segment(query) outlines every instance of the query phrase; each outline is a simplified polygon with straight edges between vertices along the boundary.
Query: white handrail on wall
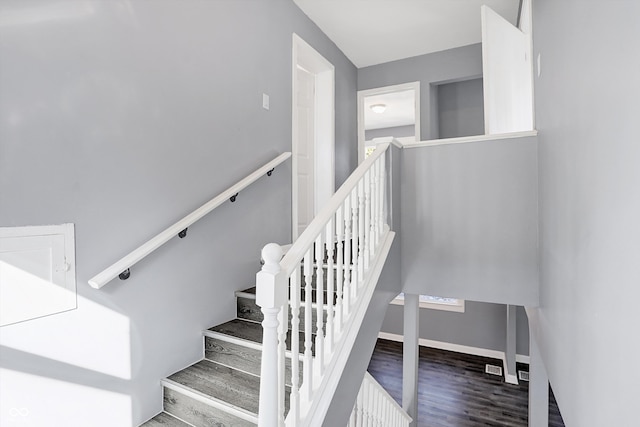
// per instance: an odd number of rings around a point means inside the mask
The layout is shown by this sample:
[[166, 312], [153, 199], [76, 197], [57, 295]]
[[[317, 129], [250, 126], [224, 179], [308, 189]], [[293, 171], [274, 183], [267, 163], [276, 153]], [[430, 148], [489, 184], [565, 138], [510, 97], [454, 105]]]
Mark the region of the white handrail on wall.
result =
[[[263, 345], [258, 426], [263, 427], [293, 426], [298, 427], [321, 425], [338, 384], [395, 234], [389, 228], [387, 221], [387, 154], [390, 143], [377, 145], [376, 150], [356, 169], [294, 243], [281, 260], [282, 250], [277, 244], [271, 243], [264, 247], [262, 254], [265, 264], [257, 276], [257, 290], [256, 301], [264, 314], [263, 329]], [[302, 384], [299, 383], [299, 363], [291, 363], [291, 376], [290, 411], [285, 421], [285, 360], [289, 310], [291, 310], [291, 354], [299, 354], [302, 347]], [[325, 295], [335, 296], [335, 300], [323, 301]], [[316, 322], [312, 317], [312, 311], [316, 311]], [[304, 309], [304, 319], [299, 318]]]
[[408, 427], [412, 419], [378, 382], [366, 371], [352, 412], [347, 427], [373, 426], [396, 427]]
[[197, 221], [264, 175], [286, 160], [291, 156], [291, 152], [285, 152], [236, 183], [223, 192], [180, 220], [158, 234], [145, 243], [90, 279], [88, 283], [94, 288], [99, 289], [129, 268]]

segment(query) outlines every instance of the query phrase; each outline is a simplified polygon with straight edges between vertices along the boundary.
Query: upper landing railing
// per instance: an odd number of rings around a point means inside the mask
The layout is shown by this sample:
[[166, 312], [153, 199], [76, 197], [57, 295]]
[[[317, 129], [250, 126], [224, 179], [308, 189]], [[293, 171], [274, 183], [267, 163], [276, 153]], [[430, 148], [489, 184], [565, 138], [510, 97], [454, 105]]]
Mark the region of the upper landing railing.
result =
[[182, 238], [186, 236], [187, 228], [219, 206], [227, 200], [234, 202], [239, 192], [266, 174], [270, 176], [274, 168], [292, 156], [290, 152], [285, 152], [236, 183], [200, 207], [164, 230], [148, 241], [90, 279], [89, 284], [97, 290], [118, 276], [124, 281], [130, 276], [130, 267], [132, 266], [157, 249], [176, 235]]
[[[267, 244], [262, 252], [265, 264], [257, 276], [256, 302], [264, 313], [259, 412], [259, 427], [308, 427], [322, 425], [345, 367], [395, 235], [389, 228], [389, 174], [391, 167], [388, 143], [378, 145], [375, 151], [356, 169], [302, 233], [282, 258], [282, 247], [274, 243]], [[289, 317], [291, 318], [290, 355], [301, 354], [301, 364], [291, 363], [290, 379], [285, 377], [286, 341]], [[290, 410], [285, 422], [285, 384], [290, 384]]]

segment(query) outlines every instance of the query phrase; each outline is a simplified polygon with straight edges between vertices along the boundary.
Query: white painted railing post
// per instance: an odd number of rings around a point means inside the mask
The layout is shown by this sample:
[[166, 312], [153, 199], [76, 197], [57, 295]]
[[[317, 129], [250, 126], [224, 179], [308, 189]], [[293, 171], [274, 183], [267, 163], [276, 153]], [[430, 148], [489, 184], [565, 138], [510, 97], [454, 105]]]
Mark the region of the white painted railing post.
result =
[[265, 262], [261, 271], [256, 274], [256, 302], [264, 315], [263, 325], [263, 347], [261, 365], [261, 372], [258, 427], [278, 427], [284, 415], [279, 412], [279, 376], [285, 373], [280, 371], [280, 364], [278, 358], [278, 315], [283, 306], [287, 301], [287, 291], [286, 278], [282, 275], [279, 263], [282, 257], [282, 248], [273, 242], [265, 246], [262, 251], [262, 257]]

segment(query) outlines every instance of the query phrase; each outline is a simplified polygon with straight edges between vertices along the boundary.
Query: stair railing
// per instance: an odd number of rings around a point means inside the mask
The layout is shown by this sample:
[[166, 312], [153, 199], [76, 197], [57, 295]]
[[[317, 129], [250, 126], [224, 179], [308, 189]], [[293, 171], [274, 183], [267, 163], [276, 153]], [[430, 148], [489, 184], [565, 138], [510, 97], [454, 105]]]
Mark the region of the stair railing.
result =
[[[273, 243], [266, 245], [262, 252], [265, 263], [258, 275], [256, 301], [264, 314], [259, 416], [259, 427], [320, 425], [325, 416], [336, 389], [393, 239], [387, 220], [387, 174], [388, 142], [377, 146], [376, 150], [356, 169], [294, 243], [283, 258], [281, 247]], [[285, 383], [291, 384], [289, 412], [285, 421]], [[285, 359], [288, 354], [291, 358], [291, 381], [285, 380]], [[286, 348], [289, 319], [289, 308], [291, 313], [290, 353]], [[300, 382], [300, 360], [302, 367], [302, 382]]]
[[99, 289], [116, 277], [125, 280], [130, 277], [130, 268], [135, 264], [157, 249], [176, 235], [183, 239], [186, 235], [188, 227], [228, 200], [234, 202], [239, 192], [250, 185], [265, 174], [271, 176], [273, 169], [291, 156], [291, 152], [285, 152], [253, 172], [177, 222], [167, 228], [134, 250], [90, 279], [89, 284], [94, 288]]
[[373, 426], [396, 427], [407, 427], [411, 424], [412, 419], [378, 382], [366, 371], [365, 375], [349, 420], [347, 427]]

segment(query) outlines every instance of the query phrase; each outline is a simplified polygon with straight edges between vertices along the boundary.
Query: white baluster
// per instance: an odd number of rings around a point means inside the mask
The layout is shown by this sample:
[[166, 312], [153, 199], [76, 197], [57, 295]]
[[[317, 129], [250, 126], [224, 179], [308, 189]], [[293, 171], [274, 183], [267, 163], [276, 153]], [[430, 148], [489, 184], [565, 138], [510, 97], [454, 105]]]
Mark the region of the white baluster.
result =
[[360, 427], [364, 427], [365, 425], [363, 421], [364, 415], [363, 407], [364, 399], [364, 384], [363, 384], [360, 389], [359, 394], [358, 392], [356, 403], [357, 401], [357, 426]]
[[372, 259], [376, 251], [377, 243], [377, 206], [378, 200], [377, 182], [379, 178], [377, 174], [378, 173], [377, 168], [378, 160], [376, 160], [372, 166], [371, 171], [371, 217], [370, 221], [371, 231], [370, 256], [370, 260]]
[[371, 410], [372, 406], [371, 401], [371, 395], [370, 384], [367, 380], [363, 385], [364, 390], [364, 394], [363, 398], [364, 402], [363, 404], [366, 409], [364, 424], [365, 426], [370, 427], [372, 426], [372, 415]]
[[291, 383], [290, 408], [290, 413], [293, 418], [293, 424], [298, 425], [300, 420], [299, 371], [299, 358], [300, 350], [299, 327], [300, 321], [299, 317], [300, 313], [301, 293], [300, 282], [301, 269], [299, 265], [294, 271], [290, 279], [290, 300], [292, 316], [291, 325], [291, 368], [292, 374]]
[[343, 299], [344, 273], [343, 269], [344, 265], [344, 250], [345, 228], [343, 213], [344, 203], [338, 209], [336, 213], [336, 230], [337, 250], [336, 255], [337, 259], [336, 266], [336, 300], [335, 321], [334, 323], [335, 327], [334, 334], [339, 335], [342, 329], [343, 315]]
[[312, 328], [313, 324], [312, 319], [312, 288], [313, 266], [313, 260], [312, 249], [308, 249], [304, 259], [305, 293], [305, 299], [304, 303], [305, 315], [304, 333], [305, 345], [303, 372], [303, 391], [305, 399], [311, 399], [313, 388], [312, 376], [313, 378]]
[[356, 419], [357, 403], [357, 399], [355, 404], [350, 415], [350, 417], [348, 423], [348, 427], [356, 427]]
[[365, 246], [367, 243], [365, 240], [365, 201], [364, 188], [365, 184], [364, 179], [358, 182], [358, 281], [356, 287], [356, 296], [359, 289], [359, 286], [363, 279], [365, 266], [364, 262], [365, 256]]
[[364, 250], [363, 254], [364, 260], [364, 270], [366, 271], [369, 269], [372, 251], [371, 238], [371, 173], [371, 169], [365, 173], [363, 185], [364, 195], [364, 204], [365, 208], [364, 215], [364, 231], [365, 235], [364, 240]]
[[316, 329], [315, 352], [315, 365], [317, 374], [322, 375], [324, 374], [324, 333], [323, 328], [324, 306], [324, 273], [323, 264], [325, 251], [323, 234], [321, 233], [317, 238], [315, 244], [315, 254], [317, 266], [316, 273], [316, 287], [315, 291], [316, 297]]
[[350, 291], [351, 303], [352, 305], [356, 294], [358, 284], [361, 277], [360, 270], [360, 265], [361, 265], [359, 257], [360, 247], [361, 243], [359, 230], [360, 226], [359, 202], [358, 193], [359, 183], [353, 190], [351, 195], [352, 213], [352, 269], [350, 285]]
[[[278, 319], [279, 323], [278, 328], [278, 334], [279, 338], [278, 345], [278, 414], [279, 421], [278, 426], [283, 427], [284, 425], [285, 403], [285, 385], [286, 381], [285, 372], [286, 350], [286, 337], [288, 329], [288, 301], [285, 301], [278, 315]], [[284, 294], [288, 296], [288, 287]]]
[[379, 231], [381, 236], [383, 231], [386, 223], [386, 218], [385, 216], [387, 199], [386, 196], [387, 192], [386, 183], [386, 156], [387, 152], [384, 152], [380, 158], [380, 184], [379, 188], [380, 194], [380, 204], [378, 213]]
[[381, 393], [377, 390], [376, 389], [377, 405], [376, 403], [377, 411], [377, 427], [381, 427], [385, 424], [383, 424], [384, 416], [384, 411], [386, 404]]
[[326, 236], [327, 264], [327, 297], [326, 301], [327, 305], [326, 324], [326, 340], [325, 338], [326, 346], [325, 350], [330, 356], [333, 352], [334, 342], [334, 310], [335, 286], [334, 282], [335, 278], [334, 263], [334, 217], [332, 217], [326, 227]]
[[345, 231], [344, 268], [343, 307], [344, 314], [343, 319], [345, 323], [350, 312], [351, 292], [352, 273], [353, 259], [352, 255], [353, 235], [352, 227], [354, 214], [352, 212], [351, 194], [346, 197], [344, 204], [345, 208], [344, 218], [345, 220]]
[[371, 252], [376, 253], [380, 238], [379, 219], [379, 209], [381, 205], [379, 188], [380, 186], [380, 157], [374, 164], [374, 178], [372, 192], [374, 199], [374, 203], [372, 211], [372, 228], [373, 242], [374, 250]]
[[278, 351], [278, 314], [286, 301], [286, 288], [280, 280], [282, 276], [279, 262], [282, 256], [282, 249], [278, 244], [270, 243], [265, 246], [262, 251], [262, 257], [265, 262], [260, 272], [256, 274], [256, 302], [261, 308], [264, 318], [262, 323], [263, 329], [263, 348], [261, 364], [261, 373], [259, 407], [259, 427], [275, 427], [279, 425], [278, 403], [279, 397], [279, 376], [285, 373], [279, 372]]

